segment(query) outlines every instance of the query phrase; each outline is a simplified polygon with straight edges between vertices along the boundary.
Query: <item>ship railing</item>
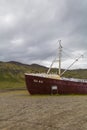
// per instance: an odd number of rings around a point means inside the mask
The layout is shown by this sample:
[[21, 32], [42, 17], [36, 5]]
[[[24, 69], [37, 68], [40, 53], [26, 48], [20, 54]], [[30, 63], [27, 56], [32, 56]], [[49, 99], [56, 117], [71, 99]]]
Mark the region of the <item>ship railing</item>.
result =
[[80, 82], [87, 83], [87, 79], [80, 79], [72, 78], [68, 78], [62, 77], [62, 80], [67, 80], [76, 82]]

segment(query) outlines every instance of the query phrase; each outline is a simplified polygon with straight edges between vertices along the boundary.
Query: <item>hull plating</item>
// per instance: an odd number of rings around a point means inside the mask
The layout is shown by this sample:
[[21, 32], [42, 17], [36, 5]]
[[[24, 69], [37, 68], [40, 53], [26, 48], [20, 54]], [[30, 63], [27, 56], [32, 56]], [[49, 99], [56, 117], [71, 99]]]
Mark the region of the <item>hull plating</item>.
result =
[[30, 75], [25, 75], [26, 85], [28, 90], [30, 94], [87, 94], [87, 83], [83, 82], [78, 82], [66, 80], [62, 80], [47, 78], [38, 76]]

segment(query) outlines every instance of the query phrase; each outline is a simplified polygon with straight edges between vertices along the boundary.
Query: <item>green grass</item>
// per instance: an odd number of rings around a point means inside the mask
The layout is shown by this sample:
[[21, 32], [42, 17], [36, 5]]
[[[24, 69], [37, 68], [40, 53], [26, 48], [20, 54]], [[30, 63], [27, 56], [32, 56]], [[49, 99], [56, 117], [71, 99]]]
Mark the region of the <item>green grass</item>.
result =
[[5, 81], [1, 81], [0, 84], [0, 89], [25, 89], [26, 87], [25, 82], [15, 82], [9, 81], [11, 82]]
[[23, 67], [22, 65], [19, 66], [15, 64], [10, 63], [6, 63], [2, 62], [4, 63], [0, 63], [0, 89], [20, 89], [25, 88], [26, 85], [25, 84], [24, 74], [27, 70], [27, 67]]

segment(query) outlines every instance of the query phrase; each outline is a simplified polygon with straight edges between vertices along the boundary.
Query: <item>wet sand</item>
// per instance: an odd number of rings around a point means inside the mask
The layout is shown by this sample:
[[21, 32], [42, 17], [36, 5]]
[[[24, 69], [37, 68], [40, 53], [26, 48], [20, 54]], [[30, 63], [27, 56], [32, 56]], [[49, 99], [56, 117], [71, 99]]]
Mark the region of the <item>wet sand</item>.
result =
[[77, 95], [59, 96], [48, 96], [50, 95], [44, 96], [30, 96], [27, 91], [9, 91], [5, 92], [0, 92], [0, 130], [87, 130], [87, 95]]

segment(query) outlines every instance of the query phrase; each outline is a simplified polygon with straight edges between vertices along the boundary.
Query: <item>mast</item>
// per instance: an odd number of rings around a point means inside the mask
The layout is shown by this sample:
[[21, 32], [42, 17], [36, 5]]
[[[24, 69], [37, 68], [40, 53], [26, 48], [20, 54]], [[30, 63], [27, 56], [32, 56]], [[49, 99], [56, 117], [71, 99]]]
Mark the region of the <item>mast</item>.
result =
[[55, 58], [50, 66], [50, 67], [47, 72], [48, 75], [56, 59], [56, 56]]
[[56, 56], [55, 58], [50, 66], [50, 67], [47, 72], [48, 75], [55, 61], [56, 61], [60, 62], [59, 63], [58, 69], [59, 67], [58, 74], [60, 77], [61, 73], [61, 55], [62, 57], [61, 53], [62, 51], [61, 40], [59, 40], [59, 42], [58, 55], [59, 56], [58, 60], [56, 60]]
[[62, 57], [61, 53], [62, 51], [61, 40], [59, 40], [59, 72], [58, 73], [60, 77], [61, 73], [61, 55]]
[[84, 56], [82, 55], [81, 55], [76, 59], [75, 60], [70, 66], [61, 73], [61, 61], [62, 53], [62, 49], [61, 40], [59, 40], [59, 44], [58, 53], [58, 60], [56, 60], [56, 56], [55, 58], [50, 66], [50, 67], [47, 72], [48, 75], [55, 61], [57, 61], [59, 62], [59, 65], [58, 68], [59, 66], [58, 75], [61, 76], [75, 63], [82, 57]]
[[82, 57], [84, 56], [82, 55], [81, 55], [76, 59], [75, 60], [68, 68], [63, 71], [60, 75], [61, 77], [68, 69], [69, 71], [69, 68], [73, 65]]

